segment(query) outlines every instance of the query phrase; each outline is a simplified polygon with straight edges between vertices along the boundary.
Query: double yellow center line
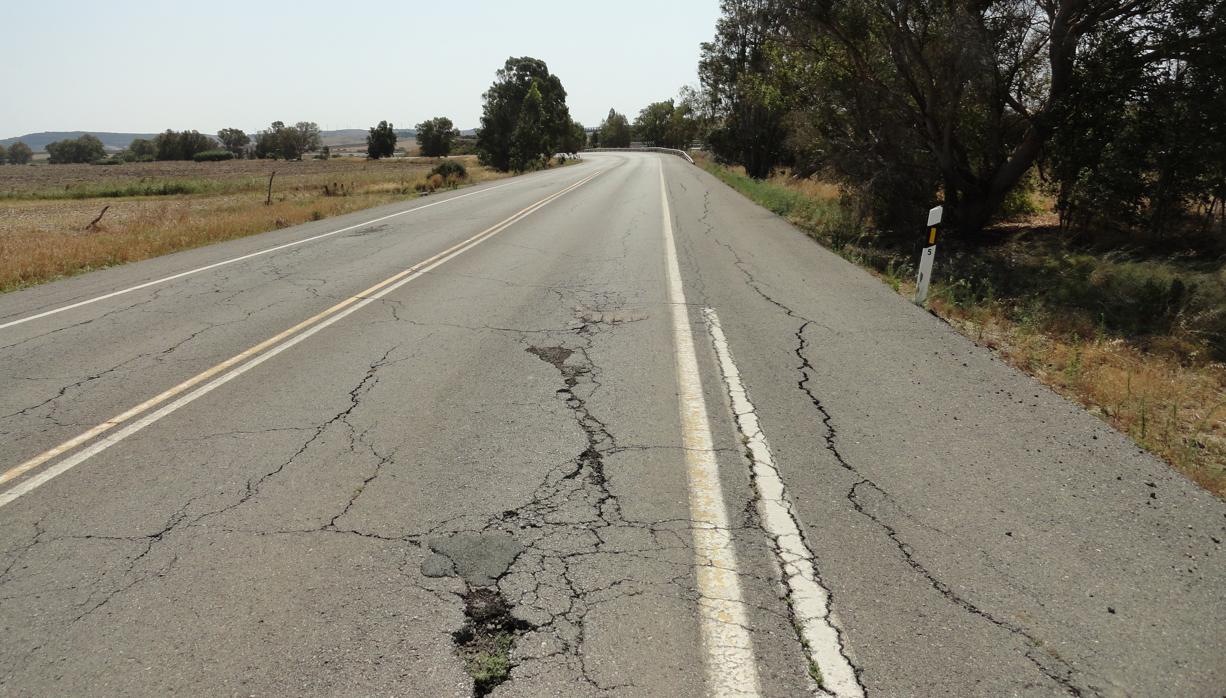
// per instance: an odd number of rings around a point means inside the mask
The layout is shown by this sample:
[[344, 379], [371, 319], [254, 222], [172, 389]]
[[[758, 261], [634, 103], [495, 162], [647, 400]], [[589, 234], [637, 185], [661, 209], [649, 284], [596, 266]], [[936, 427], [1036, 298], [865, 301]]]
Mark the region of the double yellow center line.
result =
[[[327, 327], [496, 235], [562, 196], [582, 186], [602, 174], [602, 170], [540, 200], [473, 236], [366, 289], [163, 392], [4, 472], [0, 477], [0, 485], [14, 480], [75, 449], [92, 441], [90, 445], [0, 494], [0, 508], [118, 442]], [[97, 441], [93, 440], [119, 427], [123, 428]]]

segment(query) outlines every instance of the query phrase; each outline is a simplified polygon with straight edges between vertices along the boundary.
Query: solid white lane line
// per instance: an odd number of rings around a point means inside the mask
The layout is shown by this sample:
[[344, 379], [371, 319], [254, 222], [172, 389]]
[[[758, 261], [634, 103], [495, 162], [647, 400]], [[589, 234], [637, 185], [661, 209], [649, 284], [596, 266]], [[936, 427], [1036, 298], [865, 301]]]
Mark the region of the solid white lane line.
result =
[[799, 520], [771, 452], [754, 407], [743, 384], [715, 309], [705, 308], [704, 313], [739, 430], [746, 437], [747, 457], [751, 460], [752, 478], [759, 499], [757, 508], [763, 527], [776, 544], [775, 552], [788, 593], [788, 601], [803, 639], [808, 658], [820, 669], [823, 690], [839, 698], [863, 698], [863, 690], [850, 663], [840, 650], [841, 644], [829, 607], [829, 593], [818, 580], [813, 554], [803, 537], [798, 524]]
[[670, 211], [661, 160], [659, 173], [666, 261], [668, 299], [671, 309], [684, 455], [686, 460], [690, 510], [703, 637], [706, 654], [708, 692], [714, 696], [751, 696], [759, 694], [757, 667], [738, 576], [737, 562], [714, 449], [675, 247]]
[[513, 181], [456, 196], [376, 218], [336, 230], [283, 244], [255, 252], [192, 269], [56, 308], [18, 319], [0, 323], [0, 330], [88, 305], [195, 274], [214, 269], [333, 236], [386, 220], [492, 191], [518, 183]]
[[98, 425], [86, 432], [11, 469], [0, 476], [0, 482], [11, 480], [25, 473], [156, 406], [233, 366], [238, 366], [122, 429], [61, 461], [0, 494], [0, 508], [97, 454], [309, 337], [447, 262], [506, 229], [558, 198], [590, 181], [604, 171], [599, 171], [535, 203], [476, 235], [353, 296], [275, 336], [119, 415]]

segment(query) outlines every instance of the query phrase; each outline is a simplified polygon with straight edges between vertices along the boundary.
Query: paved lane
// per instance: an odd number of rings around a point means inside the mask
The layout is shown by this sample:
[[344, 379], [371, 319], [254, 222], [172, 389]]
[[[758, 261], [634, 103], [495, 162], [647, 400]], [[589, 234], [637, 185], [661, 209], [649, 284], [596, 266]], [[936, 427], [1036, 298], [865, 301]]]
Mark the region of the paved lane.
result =
[[[469, 673], [509, 646], [513, 670], [494, 695], [807, 695], [824, 689], [838, 695], [1216, 695], [1226, 683], [1222, 551], [1226, 508], [1085, 415], [681, 160], [650, 154], [590, 155], [582, 164], [112, 269], [0, 297], [0, 348], [0, 470], [22, 464], [251, 348], [258, 350], [2, 484], [0, 495], [27, 488], [0, 508], [0, 694], [169, 693], [471, 695]], [[185, 272], [193, 273], [33, 320], [25, 318]], [[75, 457], [77, 465], [31, 489], [31, 483]], [[311, 318], [318, 318], [262, 348], [260, 344]], [[194, 392], [251, 363], [207, 392]]]

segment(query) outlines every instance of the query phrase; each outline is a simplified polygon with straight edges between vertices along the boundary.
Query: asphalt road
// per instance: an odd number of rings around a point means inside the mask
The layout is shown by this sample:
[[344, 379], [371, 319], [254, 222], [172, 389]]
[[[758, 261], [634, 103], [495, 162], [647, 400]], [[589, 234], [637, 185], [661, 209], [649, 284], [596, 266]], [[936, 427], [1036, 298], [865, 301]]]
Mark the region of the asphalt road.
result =
[[471, 658], [510, 648], [511, 676], [492, 695], [1203, 696], [1226, 694], [1226, 507], [1129, 441], [680, 158], [652, 154], [589, 154], [582, 163], [115, 268], [0, 296], [0, 695], [472, 695]]

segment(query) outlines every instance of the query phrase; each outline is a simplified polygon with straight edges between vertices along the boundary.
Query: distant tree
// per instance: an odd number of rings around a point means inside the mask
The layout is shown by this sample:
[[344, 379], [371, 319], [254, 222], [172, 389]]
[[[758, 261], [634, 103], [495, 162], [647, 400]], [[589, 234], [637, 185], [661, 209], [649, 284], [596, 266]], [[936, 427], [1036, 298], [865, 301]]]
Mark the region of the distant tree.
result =
[[576, 121], [572, 121], [571, 126], [565, 139], [562, 144], [561, 151], [567, 153], [576, 153], [585, 147], [587, 140], [586, 131], [583, 125]]
[[262, 130], [257, 132], [254, 142], [253, 154], [258, 159], [271, 158], [277, 159], [282, 158], [280, 144], [281, 131], [286, 127], [282, 121], [274, 121], [268, 130]]
[[313, 122], [299, 122], [293, 126], [287, 126], [283, 121], [274, 121], [268, 130], [261, 131], [256, 135], [254, 153], [256, 158], [276, 158], [290, 160], [302, 159], [304, 153], [318, 151], [322, 144], [319, 126]]
[[697, 138], [700, 128], [700, 124], [690, 103], [682, 101], [672, 111], [665, 141], [668, 147], [680, 149], [687, 149], [691, 143]]
[[635, 121], [633, 128], [636, 137], [645, 143], [659, 147], [682, 149], [687, 148], [690, 142], [696, 137], [699, 125], [693, 115], [693, 107], [686, 101], [677, 106], [672, 99], [650, 104], [642, 110]]
[[595, 129], [589, 134], [588, 143], [589, 147], [596, 148], [601, 147], [600, 137], [600, 133], [599, 129]]
[[153, 141], [155, 149], [155, 158], [160, 161], [183, 160], [180, 144], [179, 133], [168, 128], [165, 132], [161, 133], [154, 137]]
[[633, 125], [633, 131], [638, 140], [642, 141], [646, 144], [662, 147], [669, 147], [669, 132], [672, 116], [675, 109], [672, 99], [664, 101], [651, 103], [641, 110]]
[[169, 129], [153, 138], [153, 143], [156, 154], [155, 158], [160, 161], [181, 160], [192, 160], [196, 154], [216, 148], [216, 142], [210, 137], [195, 130], [178, 132]]
[[6, 164], [8, 160], [7, 155], [7, 151], [4, 146], [0, 145], [0, 165]]
[[305, 153], [318, 151], [322, 145], [322, 139], [320, 130], [318, 126], [315, 122], [307, 122], [297, 122], [290, 132], [291, 136], [295, 139], [295, 144], [298, 148], [299, 157]]
[[602, 146], [608, 148], [616, 148], [629, 147], [631, 142], [631, 127], [626, 117], [610, 108], [609, 114], [600, 126], [600, 136], [599, 140]]
[[224, 148], [228, 150], [237, 158], [242, 157], [246, 148], [251, 141], [250, 137], [246, 133], [240, 129], [234, 128], [226, 128], [219, 131], [217, 135], [219, 140]]
[[[497, 72], [495, 81], [483, 96], [485, 101], [477, 138], [477, 149], [480, 162], [502, 171], [512, 169], [513, 149], [517, 161], [521, 163], [548, 158], [559, 148], [570, 127], [571, 121], [566, 102], [566, 93], [559, 79], [549, 72], [545, 62], [531, 57], [508, 58], [503, 68]], [[525, 123], [538, 122], [539, 137], [527, 134], [521, 126], [521, 114], [529, 94], [534, 87], [540, 98], [540, 114], [530, 114]], [[532, 155], [523, 150], [530, 142], [540, 149]]]
[[31, 162], [33, 154], [32, 149], [21, 140], [12, 144], [8, 150], [8, 162], [17, 165], [23, 165]]
[[385, 157], [389, 157], [394, 154], [397, 141], [397, 135], [392, 124], [385, 120], [380, 121], [378, 125], [370, 128], [366, 140], [368, 157], [376, 160]]
[[89, 133], [75, 139], [66, 139], [50, 143], [46, 147], [49, 157], [49, 162], [53, 164], [80, 163], [89, 163], [105, 157], [105, 147], [99, 139]]
[[512, 136], [510, 165], [512, 170], [521, 171], [535, 169], [541, 165], [544, 159], [553, 154], [548, 141], [549, 137], [544, 128], [545, 117], [542, 96], [535, 80], [531, 85], [520, 109], [518, 122]]
[[128, 162], [142, 162], [155, 160], [156, 154], [156, 147], [153, 141], [147, 139], [137, 138], [132, 140], [128, 147], [121, 154], [122, 159]]
[[459, 130], [455, 129], [451, 120], [446, 117], [436, 117], [416, 125], [416, 140], [420, 147], [422, 155], [429, 157], [444, 157], [450, 154], [452, 147], [453, 140], [459, 137]]

